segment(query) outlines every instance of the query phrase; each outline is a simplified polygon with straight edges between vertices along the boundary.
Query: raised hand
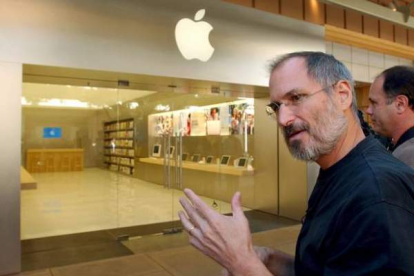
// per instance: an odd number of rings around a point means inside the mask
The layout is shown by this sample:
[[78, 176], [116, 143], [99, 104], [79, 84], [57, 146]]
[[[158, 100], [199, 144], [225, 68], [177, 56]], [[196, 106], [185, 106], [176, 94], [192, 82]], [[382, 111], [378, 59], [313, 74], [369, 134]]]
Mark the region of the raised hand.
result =
[[222, 215], [213, 210], [205, 203], [191, 190], [185, 189], [185, 194], [189, 200], [181, 197], [180, 202], [186, 212], [179, 212], [179, 216], [185, 229], [190, 233], [190, 243], [201, 251], [215, 260], [230, 270], [245, 259], [252, 256], [256, 258], [251, 239], [251, 235], [248, 222], [243, 212], [241, 205], [239, 192], [235, 193], [232, 199], [232, 206], [233, 216], [227, 216]]

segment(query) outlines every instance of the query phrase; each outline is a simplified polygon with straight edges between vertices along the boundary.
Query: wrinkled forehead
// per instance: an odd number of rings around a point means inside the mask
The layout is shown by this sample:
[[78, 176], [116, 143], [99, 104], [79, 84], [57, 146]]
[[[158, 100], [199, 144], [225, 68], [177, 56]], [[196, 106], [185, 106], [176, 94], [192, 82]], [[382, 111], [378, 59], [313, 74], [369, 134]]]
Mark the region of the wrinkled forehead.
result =
[[270, 98], [273, 100], [277, 100], [282, 99], [285, 95], [291, 91], [296, 90], [305, 90], [311, 89], [314, 87], [318, 87], [318, 84], [313, 79], [309, 77], [305, 58], [294, 57], [285, 61], [276, 68], [272, 73], [270, 77], [269, 84]]

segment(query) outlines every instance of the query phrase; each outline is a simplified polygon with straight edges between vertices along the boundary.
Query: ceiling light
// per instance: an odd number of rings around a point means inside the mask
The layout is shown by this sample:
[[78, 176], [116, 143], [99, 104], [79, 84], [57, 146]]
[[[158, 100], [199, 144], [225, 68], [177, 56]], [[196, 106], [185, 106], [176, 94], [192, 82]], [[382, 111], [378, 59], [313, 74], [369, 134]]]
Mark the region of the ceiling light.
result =
[[391, 2], [390, 2], [388, 6], [394, 11], [397, 11], [402, 13], [403, 14], [404, 22], [408, 22], [409, 18], [411, 14], [411, 11], [414, 5], [414, 0], [412, 1], [407, 5], [400, 5], [394, 0]]
[[38, 103], [39, 106], [59, 107], [64, 107], [83, 108], [87, 108], [89, 107], [89, 103], [80, 101], [79, 100], [63, 99], [41, 99]]
[[129, 104], [129, 108], [132, 109], [137, 109], [135, 108], [139, 107], [139, 103], [137, 102], [132, 102]]
[[397, 11], [397, 9], [394, 3], [392, 2], [391, 1], [388, 5], [389, 8], [394, 11]]
[[168, 105], [164, 105], [160, 104], [156, 106], [155, 109], [155, 110], [160, 111], [168, 111], [170, 110], [170, 106]]

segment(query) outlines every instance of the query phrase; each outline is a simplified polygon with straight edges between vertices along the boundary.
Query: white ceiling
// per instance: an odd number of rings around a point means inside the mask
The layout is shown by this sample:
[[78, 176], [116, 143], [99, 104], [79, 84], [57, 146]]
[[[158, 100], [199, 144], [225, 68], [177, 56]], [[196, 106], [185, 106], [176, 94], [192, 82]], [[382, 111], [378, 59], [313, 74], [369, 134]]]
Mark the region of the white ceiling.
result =
[[118, 103], [122, 103], [134, 101], [134, 100], [158, 92], [150, 91], [124, 89], [103, 88], [93, 87], [85, 87], [65, 85], [42, 84], [36, 83], [23, 83], [22, 105], [26, 107], [43, 107], [64, 108], [87, 109], [101, 109], [112, 106]]

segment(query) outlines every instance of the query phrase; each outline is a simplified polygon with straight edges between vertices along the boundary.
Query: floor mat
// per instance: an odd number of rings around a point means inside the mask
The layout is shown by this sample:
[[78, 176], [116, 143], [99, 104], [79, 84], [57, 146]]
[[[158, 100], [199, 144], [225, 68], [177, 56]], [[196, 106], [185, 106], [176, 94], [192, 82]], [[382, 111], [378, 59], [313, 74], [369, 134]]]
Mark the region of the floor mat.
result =
[[34, 270], [61, 266], [92, 261], [123, 256], [132, 255], [132, 252], [118, 241], [107, 231], [97, 231], [95, 232], [59, 236], [46, 238], [27, 240], [22, 241], [22, 271], [30, 271]]

